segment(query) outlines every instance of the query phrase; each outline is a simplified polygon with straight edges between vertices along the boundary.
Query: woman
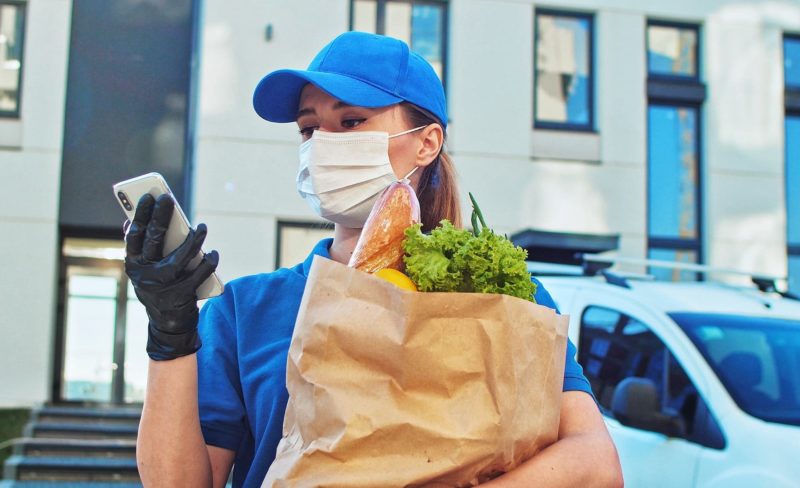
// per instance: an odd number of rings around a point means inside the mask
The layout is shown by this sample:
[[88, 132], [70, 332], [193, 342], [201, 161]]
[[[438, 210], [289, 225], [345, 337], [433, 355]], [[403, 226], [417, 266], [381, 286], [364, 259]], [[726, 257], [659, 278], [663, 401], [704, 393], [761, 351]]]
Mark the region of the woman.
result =
[[[178, 251], [162, 258], [163, 234], [173, 207], [169, 198], [143, 199], [127, 236], [126, 268], [150, 317], [148, 351], [151, 357], [146, 398], [140, 426], [137, 453], [141, 476], [146, 486], [224, 486], [234, 464], [233, 486], [259, 486], [270, 464], [280, 437], [287, 397], [285, 378], [287, 351], [311, 259], [318, 254], [347, 264], [373, 201], [390, 182], [407, 176], [418, 193], [424, 227], [431, 228], [444, 218], [460, 223], [459, 204], [452, 164], [443, 150], [447, 120], [443, 88], [431, 66], [399, 40], [351, 31], [336, 38], [317, 55], [306, 71], [281, 70], [264, 77], [255, 90], [254, 107], [259, 116], [274, 122], [297, 122], [302, 139], [297, 189], [319, 215], [335, 223], [334, 238], [321, 241], [303, 264], [269, 273], [245, 277], [229, 283], [223, 296], [208, 301], [198, 319], [195, 289], [216, 267], [217, 252], [209, 253], [202, 264], [190, 273], [184, 265], [200, 247], [207, 231], [201, 223]], [[569, 343], [558, 441], [512, 472], [495, 479], [485, 486], [621, 486], [621, 475], [616, 452], [579, 366], [574, 361], [574, 347]], [[542, 304], [555, 306], [541, 285], [535, 299]]]

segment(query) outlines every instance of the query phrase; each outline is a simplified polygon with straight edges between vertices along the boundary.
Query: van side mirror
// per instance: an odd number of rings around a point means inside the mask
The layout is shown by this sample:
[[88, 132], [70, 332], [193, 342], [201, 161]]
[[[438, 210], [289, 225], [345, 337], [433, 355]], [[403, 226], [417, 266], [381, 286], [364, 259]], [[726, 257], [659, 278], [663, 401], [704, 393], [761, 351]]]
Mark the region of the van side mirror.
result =
[[615, 388], [612, 400], [611, 410], [616, 419], [625, 426], [661, 433], [670, 437], [685, 437], [686, 433], [685, 423], [680, 416], [662, 412], [658, 399], [657, 389], [653, 381], [646, 378], [630, 377], [621, 381]]

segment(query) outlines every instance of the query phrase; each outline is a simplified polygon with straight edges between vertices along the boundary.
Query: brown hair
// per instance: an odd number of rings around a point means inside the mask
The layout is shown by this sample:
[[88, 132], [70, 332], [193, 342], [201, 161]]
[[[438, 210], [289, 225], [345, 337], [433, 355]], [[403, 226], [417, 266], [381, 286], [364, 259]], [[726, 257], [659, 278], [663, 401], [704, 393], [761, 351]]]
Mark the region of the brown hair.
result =
[[[444, 149], [444, 144], [439, 153], [433, 161], [424, 168], [418, 184], [417, 193], [420, 204], [421, 219], [423, 232], [427, 232], [438, 226], [441, 220], [446, 219], [458, 228], [462, 227], [461, 216], [461, 211], [455, 167], [451, 159]], [[410, 103], [404, 102], [400, 104], [404, 109], [404, 113], [414, 127], [429, 125], [435, 123], [439, 124], [438, 119], [424, 110]]]

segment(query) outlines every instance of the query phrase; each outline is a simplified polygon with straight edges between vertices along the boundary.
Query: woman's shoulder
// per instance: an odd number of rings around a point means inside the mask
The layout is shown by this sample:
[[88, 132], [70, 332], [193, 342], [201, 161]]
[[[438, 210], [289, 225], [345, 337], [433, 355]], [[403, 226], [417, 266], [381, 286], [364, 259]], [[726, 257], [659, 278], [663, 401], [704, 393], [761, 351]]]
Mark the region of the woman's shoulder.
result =
[[557, 305], [550, 294], [545, 287], [537, 278], [532, 276], [531, 278], [532, 282], [536, 285], [536, 291], [534, 297], [537, 304], [549, 307], [558, 311]]
[[297, 294], [301, 294], [305, 286], [305, 276], [295, 268], [281, 268], [275, 271], [242, 276], [225, 283], [224, 292], [220, 295], [208, 300], [207, 307], [221, 311], [226, 310], [234, 311], [238, 310], [259, 308], [273, 302], [291, 298]]

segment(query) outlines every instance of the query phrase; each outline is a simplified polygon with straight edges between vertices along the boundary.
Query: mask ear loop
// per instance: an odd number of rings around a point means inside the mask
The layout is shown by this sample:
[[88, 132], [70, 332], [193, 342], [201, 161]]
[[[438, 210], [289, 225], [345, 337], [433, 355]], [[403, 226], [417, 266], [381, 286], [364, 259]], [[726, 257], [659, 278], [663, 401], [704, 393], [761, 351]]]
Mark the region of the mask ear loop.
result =
[[421, 126], [404, 131], [394, 134], [388, 136], [389, 139], [397, 137], [417, 131], [427, 127], [427, 125], [422, 125], [424, 126]]
[[415, 166], [415, 168], [410, 171], [404, 178], [398, 180], [398, 181], [406, 184], [410, 184], [410, 177], [418, 168], [419, 170], [419, 166]]

